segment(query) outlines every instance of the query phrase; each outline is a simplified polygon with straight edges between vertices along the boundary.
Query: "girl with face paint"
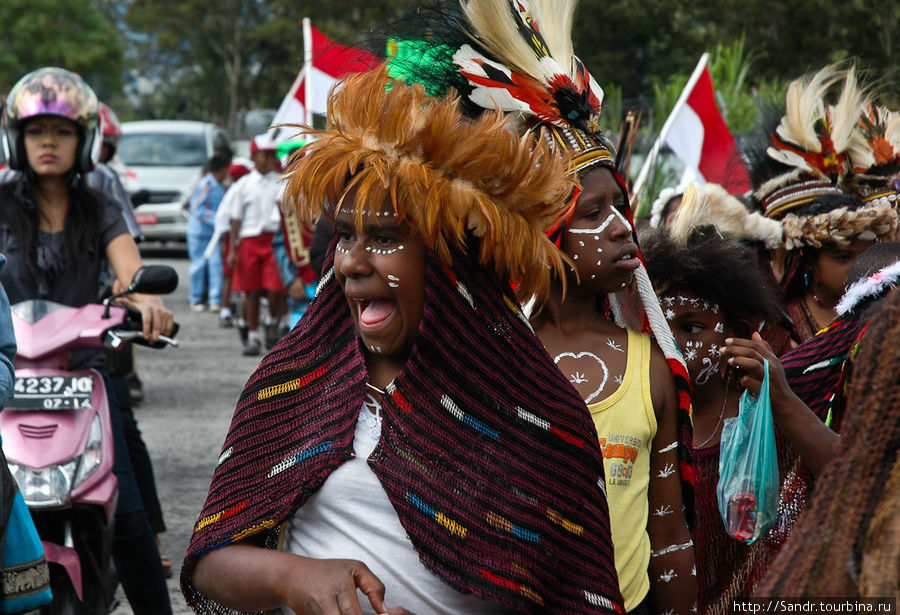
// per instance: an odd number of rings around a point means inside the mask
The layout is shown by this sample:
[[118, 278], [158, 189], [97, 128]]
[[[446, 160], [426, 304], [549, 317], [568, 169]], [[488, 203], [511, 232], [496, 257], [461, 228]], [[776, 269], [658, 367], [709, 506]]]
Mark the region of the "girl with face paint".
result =
[[778, 318], [780, 302], [776, 289], [766, 283], [756, 263], [756, 253], [736, 239], [724, 238], [710, 227], [708, 231], [695, 232], [689, 239], [675, 241], [664, 228], [641, 234], [641, 244], [648, 272], [660, 299], [662, 310], [685, 357], [692, 386], [693, 447], [692, 454], [693, 473], [697, 477], [695, 517], [691, 524], [696, 557], [700, 613], [708, 612], [716, 603], [735, 597], [727, 595], [735, 573], [751, 552], [748, 546], [726, 535], [719, 513], [716, 496], [721, 431], [725, 420], [737, 416], [742, 387], [734, 369], [730, 367], [723, 352], [730, 337], [748, 338], [761, 321]]
[[554, 280], [549, 298], [532, 319], [534, 330], [557, 365], [584, 400], [597, 429], [604, 455], [618, 574], [627, 609], [633, 612], [668, 611], [688, 614], [696, 600], [693, 548], [685, 519], [678, 461], [677, 396], [667, 359], [649, 336], [618, 324], [611, 318], [607, 299], [635, 285], [635, 273], [642, 265], [628, 212], [627, 197], [616, 174], [606, 164], [591, 165], [580, 174], [580, 189], [571, 218], [557, 233], [561, 250], [572, 260], [565, 268], [565, 295], [561, 278]]

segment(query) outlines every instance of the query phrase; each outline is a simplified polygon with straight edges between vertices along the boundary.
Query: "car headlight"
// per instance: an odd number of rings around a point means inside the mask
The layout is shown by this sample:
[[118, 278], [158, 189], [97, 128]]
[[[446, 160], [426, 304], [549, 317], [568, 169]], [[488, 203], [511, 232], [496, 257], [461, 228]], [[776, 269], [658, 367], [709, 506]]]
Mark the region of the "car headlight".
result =
[[100, 465], [102, 458], [101, 431], [100, 415], [95, 415], [92, 424], [85, 450], [81, 457], [80, 463], [72, 487], [74, 489], [80, 485], [97, 470]]
[[41, 469], [35, 469], [13, 463], [8, 463], [9, 468], [17, 483], [20, 491], [27, 505], [34, 508], [58, 507], [68, 503], [73, 480], [78, 462], [77, 458], [66, 463]]

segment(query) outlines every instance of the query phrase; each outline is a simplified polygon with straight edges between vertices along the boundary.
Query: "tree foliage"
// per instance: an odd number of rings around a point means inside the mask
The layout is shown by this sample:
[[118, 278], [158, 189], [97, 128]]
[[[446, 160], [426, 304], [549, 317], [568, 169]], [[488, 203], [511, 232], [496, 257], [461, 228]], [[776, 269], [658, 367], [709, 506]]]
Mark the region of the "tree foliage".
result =
[[121, 89], [123, 64], [123, 43], [121, 35], [111, 20], [101, 11], [93, 0], [1, 0], [0, 5], [0, 92], [5, 94], [17, 80], [30, 71], [46, 66], [60, 66], [80, 74], [97, 92], [99, 97], [104, 100]]
[[[826, 0], [774, 3], [764, 0], [660, 0], [638, 3], [628, 0], [580, 0], [573, 36], [578, 53], [621, 111], [637, 106], [643, 109], [646, 128], [664, 121], [668, 92], [687, 77], [704, 50], [722, 58], [710, 65], [728, 123], [739, 132], [755, 121], [754, 99], [775, 90], [790, 79], [832, 61], [854, 58], [889, 86], [896, 81], [900, 59], [895, 41], [900, 39], [900, 4], [851, 0], [840, 5]], [[238, 110], [256, 107], [277, 107], [303, 62], [300, 20], [309, 16], [317, 28], [341, 43], [355, 45], [376, 40], [369, 35], [372, 27], [393, 19], [411, 0], [300, 2], [293, 0], [221, 0], [213, 5], [205, 0], [93, 0], [122, 7], [132, 62], [145, 85], [138, 114], [151, 117], [182, 117], [210, 119], [233, 127]], [[4, 4], [25, 4], [27, 0], [6, 0]], [[60, 0], [35, 0], [40, 3], [64, 3]], [[615, 128], [620, 117], [606, 122]], [[729, 92], [723, 88], [726, 81], [734, 86]]]

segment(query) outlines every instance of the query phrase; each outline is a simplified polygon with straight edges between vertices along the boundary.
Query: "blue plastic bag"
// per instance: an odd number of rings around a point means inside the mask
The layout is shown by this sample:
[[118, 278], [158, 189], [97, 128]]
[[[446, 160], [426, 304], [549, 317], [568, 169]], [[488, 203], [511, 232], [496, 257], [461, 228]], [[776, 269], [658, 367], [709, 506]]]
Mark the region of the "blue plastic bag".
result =
[[720, 446], [719, 479], [717, 487], [717, 498], [720, 513], [729, 535], [750, 545], [766, 532], [776, 520], [780, 482], [769, 388], [768, 360], [764, 362], [765, 374], [758, 396], [754, 397], [746, 389], [741, 397], [738, 417], [724, 420]]

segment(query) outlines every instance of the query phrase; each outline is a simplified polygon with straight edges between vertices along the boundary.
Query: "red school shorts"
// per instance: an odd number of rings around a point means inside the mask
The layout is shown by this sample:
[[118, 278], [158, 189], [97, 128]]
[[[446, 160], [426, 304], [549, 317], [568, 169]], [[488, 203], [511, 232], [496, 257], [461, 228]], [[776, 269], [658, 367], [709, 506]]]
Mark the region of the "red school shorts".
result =
[[286, 290], [277, 268], [272, 252], [273, 233], [263, 233], [258, 236], [241, 238], [237, 248], [237, 263], [234, 271], [233, 282], [233, 290], [243, 292], [274, 291], [285, 293]]

